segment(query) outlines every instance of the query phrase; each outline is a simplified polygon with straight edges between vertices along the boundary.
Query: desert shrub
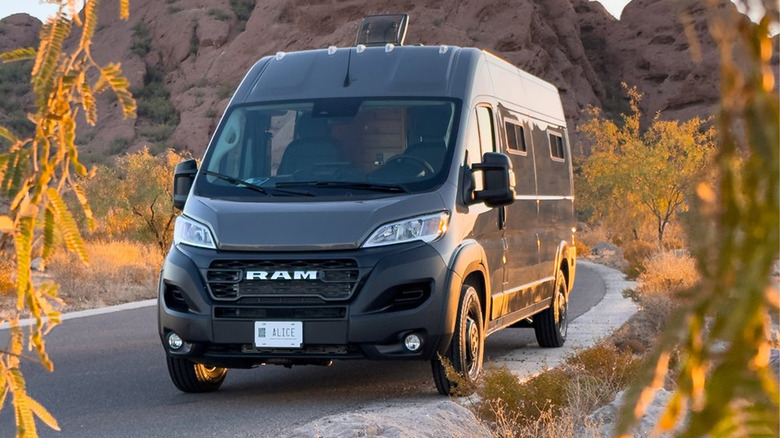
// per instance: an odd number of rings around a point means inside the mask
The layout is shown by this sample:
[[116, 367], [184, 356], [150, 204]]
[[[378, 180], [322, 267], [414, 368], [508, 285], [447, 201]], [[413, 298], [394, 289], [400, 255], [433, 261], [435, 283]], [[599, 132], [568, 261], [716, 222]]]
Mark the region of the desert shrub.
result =
[[582, 427], [592, 427], [585, 417], [596, 408], [612, 400], [617, 392], [625, 388], [637, 372], [638, 361], [631, 352], [621, 350], [610, 343], [601, 343], [589, 349], [581, 351], [568, 358], [563, 365], [546, 371], [522, 383], [505, 367], [487, 367], [478, 391], [481, 401], [476, 404], [476, 411], [479, 417], [490, 423], [499, 436], [570, 436]]
[[192, 19], [192, 28], [190, 40], [189, 52], [191, 56], [196, 57], [200, 46], [200, 40], [198, 36], [197, 32], [199, 25], [199, 21], [196, 19]]
[[160, 250], [164, 250], [170, 245], [175, 212], [172, 205], [172, 178], [175, 165], [186, 158], [172, 150], [168, 150], [156, 156], [150, 154], [147, 148], [139, 152], [117, 157], [112, 166], [100, 166], [96, 176], [84, 184], [97, 219], [97, 235], [112, 239], [129, 238], [148, 243], [155, 243]]
[[126, 241], [92, 241], [85, 245], [91, 261], [91, 266], [84, 266], [73, 253], [60, 252], [54, 255], [47, 266], [47, 270], [53, 279], [60, 284], [60, 295], [65, 301], [69, 310], [74, 310], [111, 305], [151, 298], [155, 297], [157, 280], [163, 256], [161, 251], [155, 245]]
[[594, 225], [582, 224], [578, 224], [577, 239], [586, 245], [592, 248], [593, 247], [600, 243], [611, 241], [611, 236], [606, 227], [605, 227], [600, 224]]
[[148, 66], [144, 77], [143, 86], [135, 87], [131, 90], [137, 101], [138, 107], [137, 111], [139, 127], [139, 133], [148, 140], [154, 142], [162, 142], [168, 139], [178, 125], [180, 120], [179, 114], [171, 101], [169, 92], [164, 80], [163, 70], [155, 66]]
[[575, 240], [574, 244], [576, 249], [576, 251], [578, 256], [586, 256], [591, 254], [591, 247], [589, 246], [585, 243], [580, 240]]
[[209, 15], [220, 21], [226, 21], [230, 19], [230, 15], [229, 15], [224, 11], [222, 9], [216, 8], [211, 8], [207, 11], [208, 15]]
[[153, 143], [162, 143], [169, 139], [175, 130], [177, 126], [166, 124], [158, 124], [154, 125], [141, 126], [138, 131], [141, 136]]
[[[30, 75], [32, 68], [31, 61], [12, 63], [0, 63], [0, 126], [4, 126], [16, 134], [25, 137], [33, 134], [34, 126], [27, 118], [27, 112], [32, 112], [29, 96], [31, 92]], [[0, 146], [7, 142], [6, 138], [0, 136]]]
[[133, 36], [131, 46], [130, 48], [131, 52], [141, 57], [146, 56], [151, 50], [152, 34], [150, 29], [144, 22], [140, 21], [133, 26]]
[[640, 124], [641, 114], [639, 108], [642, 96], [636, 88], [623, 84], [629, 99], [631, 112], [622, 114], [618, 123], [606, 118], [601, 110], [591, 108], [590, 113], [591, 119], [578, 129], [590, 139], [593, 153], [579, 165], [577, 170], [579, 194], [584, 206], [590, 207], [596, 219], [622, 224], [636, 235], [636, 229], [646, 222], [652, 222], [659, 245], [663, 243], [666, 227], [677, 220], [678, 215], [688, 210], [693, 189], [700, 180], [709, 173], [707, 169], [713, 158], [715, 149], [715, 131], [706, 120], [695, 118], [683, 122], [661, 120], [659, 112], [644, 130]]
[[639, 277], [640, 285], [640, 293], [647, 294], [669, 294], [693, 287], [700, 280], [695, 260], [684, 252], [670, 251], [661, 251], [653, 254], [644, 260], [642, 272]]
[[255, 0], [230, 0], [230, 5], [232, 10], [236, 16], [238, 20], [239, 29], [243, 31], [244, 28], [254, 9], [255, 5]]
[[563, 368], [555, 368], [544, 372], [524, 382], [520, 383], [516, 377], [506, 366], [486, 368], [478, 393], [481, 399], [477, 409], [481, 418], [494, 422], [498, 419], [499, 409], [504, 417], [512, 418], [518, 424], [524, 424], [532, 422], [544, 412], [550, 411], [557, 414], [566, 403], [566, 389], [572, 378]]
[[125, 137], [117, 137], [112, 140], [109, 144], [108, 151], [110, 155], [116, 155], [121, 153], [125, 151], [131, 143], [132, 139]]
[[627, 263], [628, 264], [624, 273], [631, 278], [636, 278], [645, 270], [645, 262], [658, 248], [657, 244], [641, 240], [631, 240], [623, 245], [623, 256]]

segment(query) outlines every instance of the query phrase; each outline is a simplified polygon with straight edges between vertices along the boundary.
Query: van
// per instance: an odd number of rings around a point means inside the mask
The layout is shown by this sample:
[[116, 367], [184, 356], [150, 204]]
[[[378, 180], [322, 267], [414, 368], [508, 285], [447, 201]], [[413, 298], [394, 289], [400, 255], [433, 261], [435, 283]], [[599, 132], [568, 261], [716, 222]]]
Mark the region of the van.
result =
[[[174, 177], [174, 204], [182, 210], [175, 223], [174, 242], [166, 257], [159, 282], [159, 330], [172, 383], [186, 393], [218, 390], [229, 368], [248, 368], [264, 365], [328, 365], [338, 359], [430, 360], [437, 391], [448, 395], [461, 378], [473, 383], [481, 374], [486, 337], [508, 326], [533, 326], [540, 347], [561, 347], [567, 338], [567, 306], [576, 271], [572, 162], [564, 113], [556, 87], [483, 50], [450, 46], [402, 46], [407, 18], [403, 15], [366, 17], [355, 47], [280, 53], [260, 59], [245, 76], [231, 100], [199, 165], [193, 159], [178, 164]], [[462, 377], [444, 373], [448, 362]]]

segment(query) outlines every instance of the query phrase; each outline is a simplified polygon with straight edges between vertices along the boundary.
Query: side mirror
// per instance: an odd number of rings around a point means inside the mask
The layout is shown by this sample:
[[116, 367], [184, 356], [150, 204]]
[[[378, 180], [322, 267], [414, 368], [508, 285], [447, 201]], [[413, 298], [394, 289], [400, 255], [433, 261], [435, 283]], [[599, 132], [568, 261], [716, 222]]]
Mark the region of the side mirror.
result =
[[490, 207], [497, 207], [512, 204], [515, 198], [515, 177], [509, 157], [501, 153], [490, 152], [483, 154], [483, 159], [481, 163], [472, 164], [472, 170], [482, 170], [483, 176], [483, 190], [474, 192], [473, 202], [483, 202]]
[[174, 171], [173, 192], [173, 204], [175, 208], [180, 210], [183, 209], [192, 186], [197, 170], [197, 163], [195, 159], [191, 159], [178, 163]]

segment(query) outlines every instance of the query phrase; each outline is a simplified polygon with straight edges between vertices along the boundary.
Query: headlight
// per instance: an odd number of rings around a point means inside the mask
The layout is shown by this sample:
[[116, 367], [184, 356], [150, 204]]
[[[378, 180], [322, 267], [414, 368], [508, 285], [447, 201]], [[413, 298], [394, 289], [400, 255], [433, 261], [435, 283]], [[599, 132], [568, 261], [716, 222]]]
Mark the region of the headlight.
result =
[[181, 215], [176, 218], [174, 232], [174, 244], [183, 244], [205, 248], [216, 249], [213, 237], [207, 226]]
[[380, 226], [366, 241], [362, 247], [374, 247], [402, 243], [419, 240], [426, 242], [430, 242], [435, 240], [445, 234], [448, 226], [449, 218], [449, 213], [445, 212], [437, 213], [408, 219]]

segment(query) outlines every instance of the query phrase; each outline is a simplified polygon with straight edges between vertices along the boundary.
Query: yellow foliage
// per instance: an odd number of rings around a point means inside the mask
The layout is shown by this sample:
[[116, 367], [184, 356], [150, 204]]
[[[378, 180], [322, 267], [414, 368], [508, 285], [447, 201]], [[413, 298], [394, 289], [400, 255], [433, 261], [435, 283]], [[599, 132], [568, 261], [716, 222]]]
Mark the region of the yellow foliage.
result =
[[98, 233], [108, 238], [130, 237], [141, 241], [157, 243], [160, 250], [164, 250], [170, 245], [175, 211], [172, 204], [172, 177], [176, 164], [187, 158], [170, 149], [156, 156], [150, 154], [147, 147], [138, 152], [117, 157], [113, 165], [101, 167], [96, 177], [85, 182], [85, 188], [100, 220], [98, 224]]
[[648, 220], [653, 222], [659, 244], [663, 242], [664, 232], [668, 224], [674, 220], [679, 213], [687, 210], [694, 187], [703, 178], [708, 176], [706, 170], [709, 166], [714, 150], [715, 131], [698, 117], [684, 122], [660, 120], [660, 114], [656, 114], [649, 128], [643, 133], [640, 129], [640, 116], [639, 106], [642, 95], [634, 88], [623, 85], [630, 99], [631, 113], [621, 115], [622, 122], [620, 126], [602, 115], [598, 109], [589, 110], [592, 118], [579, 129], [592, 141], [592, 154], [581, 165], [578, 184], [582, 210], [590, 210], [595, 220], [603, 220], [614, 229], [623, 229], [622, 239], [638, 238], [637, 232]]
[[659, 385], [659, 379], [667, 376], [670, 353], [680, 348], [680, 363], [670, 371], [677, 387], [658, 428], [662, 432], [680, 422], [678, 436], [691, 437], [779, 436], [780, 430], [778, 386], [767, 359], [769, 328], [767, 314], [778, 312], [776, 299], [767, 297], [766, 290], [770, 287], [772, 267], [777, 258], [780, 244], [780, 107], [776, 92], [767, 88], [772, 71], [764, 48], [770, 45], [769, 29], [778, 24], [777, 3], [766, 1], [761, 3], [766, 16], [756, 25], [743, 16], [720, 11], [711, 18], [710, 29], [720, 51], [722, 93], [719, 120], [719, 149], [716, 163], [719, 174], [714, 184], [697, 184], [696, 208], [692, 209], [689, 231], [691, 248], [702, 279], [691, 291], [690, 302], [672, 315], [658, 345], [645, 365], [641, 379], [627, 393], [616, 433], [623, 436], [644, 413], [646, 393]]
[[[130, 84], [123, 78], [118, 64], [98, 65], [91, 56], [90, 43], [97, 21], [97, 0], [48, 0], [59, 6], [55, 15], [47, 20], [40, 29], [38, 49], [26, 48], [0, 55], [4, 63], [34, 58], [31, 81], [37, 111], [28, 117], [36, 125], [35, 135], [29, 138], [21, 138], [0, 126], [0, 138], [11, 143], [9, 149], [0, 155], [0, 195], [11, 200], [7, 218], [12, 219], [12, 226], [8, 227], [8, 219], [0, 222], [0, 252], [3, 259], [15, 261], [16, 273], [12, 277], [17, 294], [17, 313], [0, 321], [10, 324], [9, 346], [0, 352], [0, 393], [3, 399], [10, 393], [15, 414], [18, 436], [37, 436], [35, 416], [51, 428], [58, 429], [57, 421], [40, 405], [28, 396], [20, 365], [19, 358], [25, 346], [35, 353], [43, 366], [50, 371], [54, 369], [45, 348], [44, 336], [59, 320], [57, 289], [55, 284], [33, 285], [30, 263], [36, 242], [41, 241], [43, 256], [50, 257], [56, 244], [55, 231], [60, 232], [67, 247], [86, 262], [84, 244], [71, 212], [60, 196], [67, 187], [74, 191], [87, 218], [91, 220], [91, 211], [73, 175], [87, 176], [87, 169], [80, 161], [75, 143], [76, 121], [79, 112], [83, 110], [89, 123], [95, 123], [97, 118], [94, 95], [106, 84], [117, 95], [125, 116], [134, 117], [135, 103], [128, 89]], [[80, 29], [82, 35], [78, 45], [69, 53], [63, 53], [64, 43], [74, 29]], [[26, 311], [36, 320], [24, 337], [17, 321]], [[128, 0], [120, 0], [122, 16], [128, 12]], [[92, 76], [89, 71], [97, 71], [98, 77], [93, 83]], [[83, 5], [82, 17], [76, 9]]]

